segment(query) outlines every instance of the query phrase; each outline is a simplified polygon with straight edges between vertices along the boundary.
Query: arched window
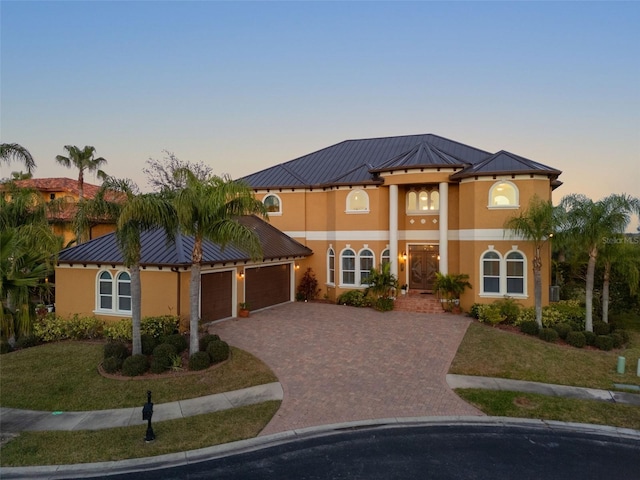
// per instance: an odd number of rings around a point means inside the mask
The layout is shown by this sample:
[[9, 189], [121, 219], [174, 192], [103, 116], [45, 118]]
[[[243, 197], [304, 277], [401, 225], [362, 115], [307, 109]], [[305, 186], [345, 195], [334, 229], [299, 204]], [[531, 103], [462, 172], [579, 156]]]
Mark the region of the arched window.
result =
[[277, 195], [273, 194], [269, 194], [264, 197], [263, 202], [269, 214], [282, 214], [282, 204], [280, 199]]
[[374, 255], [372, 251], [366, 248], [359, 252], [359, 262], [360, 284], [363, 285], [368, 285], [368, 280], [371, 270], [374, 266]]
[[501, 181], [494, 184], [491, 188], [489, 194], [489, 207], [493, 207], [497, 208], [504, 207], [517, 207], [519, 204], [519, 192], [517, 186], [511, 182]]
[[418, 190], [412, 189], [406, 193], [406, 212], [410, 214], [417, 214], [434, 213], [439, 210], [439, 193], [437, 189], [422, 189]]
[[381, 255], [381, 264], [383, 265], [390, 262], [390, 251], [388, 248], [384, 250]]
[[113, 279], [111, 274], [107, 271], [103, 271], [99, 274], [98, 287], [98, 309], [103, 310], [112, 310], [113, 306]]
[[482, 293], [500, 293], [500, 255], [494, 251], [487, 251], [482, 257]]
[[429, 210], [439, 210], [439, 191], [432, 191], [430, 195], [430, 201]]
[[327, 264], [328, 280], [328, 284], [335, 284], [335, 254], [334, 250], [330, 246], [327, 253], [327, 258], [328, 266]]
[[131, 278], [128, 272], [121, 272], [117, 277], [117, 310], [131, 312], [131, 305], [132, 301], [131, 296]]
[[525, 260], [523, 254], [517, 251], [512, 251], [506, 255], [506, 280], [507, 294], [519, 294], [521, 295], [525, 293]]
[[347, 285], [355, 285], [356, 263], [356, 255], [354, 251], [348, 248], [342, 251], [341, 258], [341, 266], [342, 284]]
[[369, 199], [368, 195], [363, 189], [357, 189], [352, 191], [348, 194], [347, 199], [346, 212], [369, 212]]

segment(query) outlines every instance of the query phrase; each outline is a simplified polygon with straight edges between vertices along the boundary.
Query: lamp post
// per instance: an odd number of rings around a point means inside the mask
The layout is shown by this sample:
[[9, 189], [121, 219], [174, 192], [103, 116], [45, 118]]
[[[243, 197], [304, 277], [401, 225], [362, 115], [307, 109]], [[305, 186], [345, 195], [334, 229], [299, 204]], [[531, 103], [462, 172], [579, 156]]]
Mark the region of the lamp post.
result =
[[146, 432], [145, 441], [150, 442], [155, 439], [155, 435], [152, 428], [151, 423], [153, 412], [153, 404], [151, 401], [151, 391], [147, 391], [147, 402], [143, 407], [142, 414], [143, 420], [149, 421]]

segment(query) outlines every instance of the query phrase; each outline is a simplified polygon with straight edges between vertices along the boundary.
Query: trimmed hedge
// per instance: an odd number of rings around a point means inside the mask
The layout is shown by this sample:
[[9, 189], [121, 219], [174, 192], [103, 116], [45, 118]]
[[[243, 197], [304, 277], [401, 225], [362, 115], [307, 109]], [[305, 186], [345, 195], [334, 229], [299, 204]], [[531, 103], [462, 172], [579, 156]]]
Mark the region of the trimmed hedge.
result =
[[123, 375], [128, 376], [138, 376], [144, 374], [149, 368], [149, 364], [148, 360], [146, 356], [141, 354], [137, 354], [129, 357], [124, 360], [122, 367], [122, 371]]
[[207, 352], [213, 364], [221, 362], [229, 358], [230, 350], [229, 345], [225, 342], [221, 340], [210, 342], [207, 348]]
[[559, 337], [558, 333], [555, 329], [551, 328], [544, 328], [540, 331], [539, 336], [539, 338], [547, 342], [551, 342], [552, 343], [557, 341]]
[[585, 331], [581, 333], [583, 333], [585, 337], [586, 341], [586, 345], [591, 346], [595, 346], [595, 342], [597, 335], [593, 332]]
[[566, 336], [566, 342], [570, 345], [577, 348], [583, 348], [586, 344], [586, 337], [583, 332], [573, 331], [569, 331]]
[[215, 334], [207, 334], [205, 335], [199, 339], [199, 351], [202, 351], [206, 352], [208, 346], [211, 342], [220, 340], [219, 336]]
[[568, 333], [572, 331], [572, 326], [566, 323], [558, 323], [552, 328], [555, 329], [558, 334], [559, 338], [565, 340], [568, 334]]
[[526, 334], [528, 335], [532, 335], [536, 336], [539, 334], [540, 330], [539, 326], [535, 320], [526, 320], [528, 321], [523, 321], [519, 326], [521, 332]]
[[112, 356], [104, 359], [102, 365], [103, 369], [106, 373], [113, 374], [120, 370], [123, 364], [123, 360], [120, 358]]
[[15, 346], [16, 348], [21, 349], [37, 346], [40, 342], [38, 337], [34, 335], [25, 335], [27, 336], [22, 336], [17, 339]]
[[142, 353], [145, 355], [152, 355], [154, 349], [160, 344], [159, 340], [155, 337], [149, 334], [141, 334], [141, 341]]
[[118, 358], [122, 360], [129, 356], [129, 352], [128, 348], [124, 343], [120, 342], [107, 342], [103, 348], [103, 358], [105, 359], [113, 357]]
[[614, 342], [611, 336], [605, 335], [597, 335], [595, 339], [595, 346], [600, 349], [603, 350], [608, 351], [612, 349], [614, 344]]
[[199, 351], [194, 353], [189, 359], [189, 370], [197, 371], [198, 370], [203, 370], [209, 367], [211, 363], [210, 357], [208, 353], [203, 351]]
[[176, 350], [176, 353], [180, 354], [186, 350], [189, 346], [187, 339], [182, 335], [176, 332], [175, 334], [164, 336], [160, 338], [160, 343], [173, 345]]
[[611, 326], [607, 323], [600, 321], [595, 321], [597, 322], [593, 322], [593, 332], [597, 335], [607, 335], [612, 332], [611, 331]]
[[150, 368], [152, 373], [160, 374], [169, 369], [173, 363], [173, 356], [177, 354], [176, 348], [172, 344], [166, 343], [162, 343], [153, 350], [153, 356]]

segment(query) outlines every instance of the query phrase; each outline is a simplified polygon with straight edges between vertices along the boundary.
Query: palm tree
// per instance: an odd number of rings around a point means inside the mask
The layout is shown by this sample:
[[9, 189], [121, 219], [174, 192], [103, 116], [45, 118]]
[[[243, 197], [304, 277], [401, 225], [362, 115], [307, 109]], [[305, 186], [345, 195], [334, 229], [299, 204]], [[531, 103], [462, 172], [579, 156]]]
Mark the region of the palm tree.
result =
[[237, 221], [239, 216], [256, 214], [268, 219], [264, 204], [255, 198], [251, 189], [246, 184], [232, 180], [229, 176], [219, 177], [215, 175], [202, 179], [185, 167], [175, 172], [176, 180], [185, 187], [175, 190], [173, 201], [181, 233], [194, 236], [194, 244], [191, 258], [192, 262], [190, 278], [190, 356], [199, 350], [198, 331], [203, 240], [207, 239], [218, 244], [223, 248], [230, 243], [248, 252], [252, 259], [258, 259], [262, 254], [261, 245], [257, 236], [250, 228]]
[[94, 158], [95, 148], [92, 146], [85, 146], [83, 150], [75, 146], [67, 145], [63, 148], [68, 151], [68, 156], [56, 155], [56, 161], [67, 168], [75, 167], [79, 170], [78, 179], [79, 197], [81, 201], [84, 197], [84, 171], [92, 172], [96, 171], [99, 178], [105, 180], [107, 176], [104, 171], [99, 168], [108, 161], [102, 157]]
[[563, 228], [565, 235], [570, 235], [588, 254], [585, 300], [586, 313], [585, 326], [586, 331], [593, 331], [593, 297], [595, 269], [599, 251], [607, 239], [624, 232], [631, 219], [631, 214], [640, 212], [640, 200], [625, 194], [613, 194], [596, 202], [581, 194], [574, 194], [564, 197], [561, 202], [561, 206], [566, 210], [566, 222]]
[[0, 146], [0, 160], [4, 161], [8, 163], [15, 160], [23, 163], [30, 174], [36, 167], [35, 161], [27, 149], [16, 143], [8, 144], [10, 143], [2, 143]]
[[530, 200], [527, 209], [519, 214], [508, 219], [505, 223], [505, 228], [511, 231], [513, 235], [520, 237], [533, 243], [534, 249], [534, 255], [532, 264], [534, 276], [534, 296], [536, 316], [536, 321], [539, 327], [542, 327], [542, 279], [541, 275], [542, 263], [541, 251], [544, 244], [553, 234], [555, 227], [554, 212], [554, 208], [550, 200], [545, 201], [536, 195]]
[[640, 280], [640, 245], [625, 242], [626, 238], [624, 235], [618, 235], [612, 238], [607, 238], [599, 252], [598, 256], [602, 261], [604, 269], [602, 291], [602, 321], [608, 324], [609, 296], [611, 277], [613, 271], [617, 272], [622, 280], [626, 281], [630, 294], [634, 295], [637, 291]]

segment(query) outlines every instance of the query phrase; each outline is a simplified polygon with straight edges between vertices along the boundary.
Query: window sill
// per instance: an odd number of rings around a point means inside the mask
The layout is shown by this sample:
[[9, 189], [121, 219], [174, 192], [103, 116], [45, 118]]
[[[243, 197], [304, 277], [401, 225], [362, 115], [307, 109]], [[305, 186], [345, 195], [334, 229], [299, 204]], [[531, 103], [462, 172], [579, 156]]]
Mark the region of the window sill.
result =
[[488, 205], [487, 208], [491, 210], [500, 210], [519, 209], [520, 207], [520, 205], [502, 205], [498, 206], [494, 205]]
[[439, 215], [439, 210], [431, 210], [427, 211], [407, 211], [404, 213], [408, 216], [424, 216], [435, 215]]
[[282, 216], [282, 212], [267, 212], [267, 213], [269, 217], [274, 216]]
[[498, 298], [503, 299], [507, 297], [509, 298], [518, 299], [529, 299], [528, 295], [524, 294], [520, 294], [494, 293], [481, 293], [480, 292], [479, 297], [484, 298]]
[[107, 316], [122, 317], [130, 318], [132, 316], [132, 312], [130, 311], [123, 311], [103, 310], [94, 310], [93, 313], [97, 315]]
[[370, 212], [370, 210], [347, 210], [346, 209], [345, 214], [369, 214]]

